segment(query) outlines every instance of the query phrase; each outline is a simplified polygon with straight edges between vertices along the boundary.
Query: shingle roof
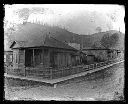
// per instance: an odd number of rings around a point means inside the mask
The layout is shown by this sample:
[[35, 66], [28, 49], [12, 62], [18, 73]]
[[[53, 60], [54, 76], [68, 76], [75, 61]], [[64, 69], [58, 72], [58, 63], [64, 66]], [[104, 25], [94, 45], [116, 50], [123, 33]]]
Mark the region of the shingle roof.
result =
[[28, 23], [24, 25], [16, 32], [15, 33], [15, 38], [16, 44], [10, 47], [15, 48], [30, 47], [34, 47], [45, 46], [49, 47], [62, 48], [67, 49], [76, 50], [76, 49], [70, 46], [69, 45], [62, 42], [52, 37], [48, 31], [41, 31], [41, 25], [34, 24], [30, 23]]

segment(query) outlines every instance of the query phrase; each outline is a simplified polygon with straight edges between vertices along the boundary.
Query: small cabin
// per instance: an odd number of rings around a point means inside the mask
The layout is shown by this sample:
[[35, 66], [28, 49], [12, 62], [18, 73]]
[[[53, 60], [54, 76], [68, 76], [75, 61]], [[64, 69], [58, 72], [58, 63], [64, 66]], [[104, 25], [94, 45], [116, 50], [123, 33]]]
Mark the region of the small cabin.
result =
[[[80, 62], [80, 59], [79, 54], [76, 53], [79, 51], [69, 45], [57, 40], [54, 38], [50, 36], [46, 35], [47, 36], [43, 37], [44, 39], [36, 41], [35, 40], [32, 41], [14, 41], [11, 46], [11, 47], [13, 51], [13, 69], [17, 70], [17, 72], [19, 72], [24, 75], [26, 75], [27, 69], [32, 72], [33, 70], [33, 74], [37, 72], [38, 74], [41, 70], [43, 73], [44, 74], [49, 74], [46, 72], [51, 72], [50, 70], [55, 71], [66, 68], [73, 66], [77, 66]], [[35, 41], [35, 45], [34, 42], [34, 41]]]
[[86, 58], [87, 63], [90, 64], [94, 63], [95, 57], [94, 55], [87, 55]]
[[30, 23], [25, 23], [27, 24], [20, 25], [20, 27], [13, 35], [14, 40], [10, 47], [13, 51], [13, 67], [11, 71], [12, 72], [14, 72], [14, 74], [24, 76], [31, 77], [35, 77], [48, 78], [46, 79], [52, 78], [50, 79], [67, 76], [73, 74], [72, 72], [74, 71], [75, 72], [72, 68], [78, 66], [80, 63], [80, 55], [78, 54], [78, 50], [70, 46], [64, 42], [58, 40], [53, 36], [57, 34], [51, 30], [48, 30], [47, 27], [42, 27], [42, 25]]
[[[92, 55], [95, 57], [95, 61], [104, 61], [109, 59], [113, 59], [117, 57], [118, 57], [117, 50], [113, 49], [97, 48], [98, 49], [93, 48], [89, 47], [91, 48], [85, 48], [84, 47], [83, 52], [88, 55]], [[92, 56], [90, 56], [90, 57], [91, 57]]]
[[85, 64], [90, 64], [94, 63], [95, 59], [95, 56], [91, 54], [86, 54], [85, 52], [81, 52], [82, 56], [82, 63]]

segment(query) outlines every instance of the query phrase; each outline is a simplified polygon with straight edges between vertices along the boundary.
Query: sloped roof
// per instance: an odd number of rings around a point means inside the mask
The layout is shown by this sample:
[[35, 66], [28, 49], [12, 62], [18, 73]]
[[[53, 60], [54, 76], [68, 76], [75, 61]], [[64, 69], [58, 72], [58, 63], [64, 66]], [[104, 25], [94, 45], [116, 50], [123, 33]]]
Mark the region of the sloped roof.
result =
[[106, 48], [105, 49], [102, 45], [102, 47], [84, 47], [83, 50], [105, 50]]
[[29, 23], [28, 23], [24, 25], [16, 32], [15, 33], [15, 38], [16, 44], [11, 46], [11, 48], [15, 48], [30, 47], [37, 47], [44, 46], [51, 47], [60, 48], [67, 49], [76, 50], [76, 49], [70, 46], [69, 45], [62, 42], [52, 37], [49, 31], [45, 30], [47, 31], [42, 31], [41, 29], [41, 25]]

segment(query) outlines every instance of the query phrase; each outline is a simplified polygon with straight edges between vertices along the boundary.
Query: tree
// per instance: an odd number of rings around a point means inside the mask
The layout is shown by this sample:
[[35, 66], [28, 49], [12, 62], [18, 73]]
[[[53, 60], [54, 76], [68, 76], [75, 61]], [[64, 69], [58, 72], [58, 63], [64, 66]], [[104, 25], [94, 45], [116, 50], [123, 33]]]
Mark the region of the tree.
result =
[[97, 32], [101, 32], [102, 30], [102, 28], [101, 27], [97, 27], [96, 30]]
[[94, 42], [94, 44], [92, 46], [92, 48], [96, 49], [99, 48], [97, 49], [101, 48], [101, 45], [99, 41], [98, 41]]
[[114, 33], [111, 37], [110, 35], [110, 41], [111, 47], [114, 47], [117, 43], [119, 39], [119, 34], [118, 33]]
[[5, 49], [9, 48], [9, 47], [12, 42], [13, 41], [15, 40], [13, 40], [14, 38], [14, 37], [13, 33], [18, 30], [19, 26], [18, 28], [18, 25], [14, 23], [9, 23], [6, 19], [4, 22], [4, 45]]
[[25, 22], [28, 20], [29, 14], [29, 9], [28, 8], [24, 8], [19, 10], [18, 11], [19, 20], [20, 19], [24, 20], [22, 21]]
[[110, 36], [109, 37], [109, 33], [108, 33], [104, 35], [101, 40], [101, 45], [105, 47], [107, 49], [115, 46], [117, 43], [119, 39], [118, 33], [115, 33]]
[[110, 42], [110, 38], [108, 33], [104, 35], [101, 40], [101, 45], [105, 47], [107, 49], [110, 47], [111, 43]]

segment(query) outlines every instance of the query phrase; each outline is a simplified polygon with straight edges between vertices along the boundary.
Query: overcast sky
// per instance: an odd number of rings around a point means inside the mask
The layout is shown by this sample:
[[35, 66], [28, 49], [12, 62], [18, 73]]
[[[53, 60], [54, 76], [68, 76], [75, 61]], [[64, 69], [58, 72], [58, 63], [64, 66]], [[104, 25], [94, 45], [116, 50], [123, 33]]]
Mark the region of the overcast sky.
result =
[[16, 24], [22, 23], [23, 19], [28, 21], [28, 22], [44, 24], [45, 23], [52, 25], [59, 25], [59, 26], [67, 28], [69, 31], [80, 34], [91, 34], [97, 32], [96, 29], [97, 27], [101, 27], [102, 29], [102, 31], [115, 30], [119, 30], [119, 27], [121, 32], [125, 33], [125, 28], [124, 21], [125, 11], [124, 6], [120, 5], [94, 5], [88, 4], [90, 5], [80, 4], [60, 4], [62, 5], [56, 4], [48, 4], [32, 5], [24, 4], [26, 5], [20, 4], [16, 5], [5, 5], [5, 20], [9, 21], [8, 22], [8, 24], [7, 28], [10, 24], [11, 23], [18, 23]]

